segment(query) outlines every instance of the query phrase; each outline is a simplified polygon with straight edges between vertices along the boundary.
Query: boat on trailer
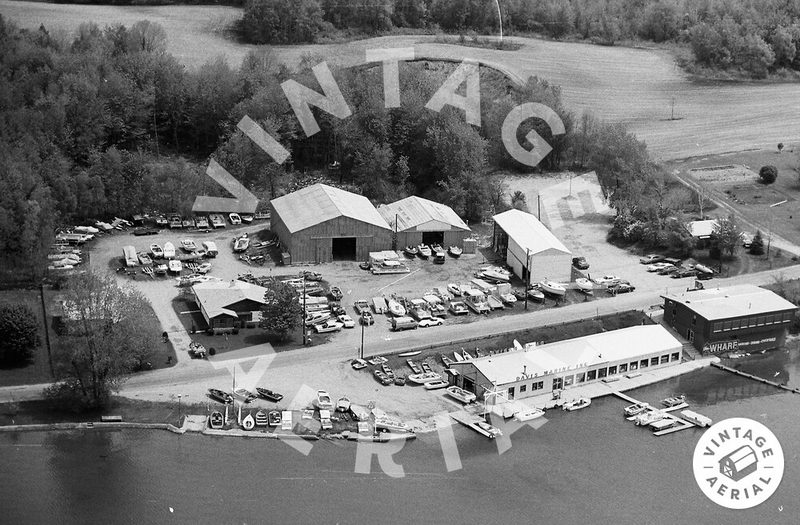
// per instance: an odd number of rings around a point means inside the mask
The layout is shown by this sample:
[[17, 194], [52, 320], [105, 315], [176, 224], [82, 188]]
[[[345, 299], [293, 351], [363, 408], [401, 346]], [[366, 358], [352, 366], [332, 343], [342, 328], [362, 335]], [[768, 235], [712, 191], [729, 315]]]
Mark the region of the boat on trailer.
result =
[[475, 394], [457, 386], [454, 385], [447, 387], [446, 392], [449, 396], [465, 404], [468, 404], [476, 401], [477, 397]]

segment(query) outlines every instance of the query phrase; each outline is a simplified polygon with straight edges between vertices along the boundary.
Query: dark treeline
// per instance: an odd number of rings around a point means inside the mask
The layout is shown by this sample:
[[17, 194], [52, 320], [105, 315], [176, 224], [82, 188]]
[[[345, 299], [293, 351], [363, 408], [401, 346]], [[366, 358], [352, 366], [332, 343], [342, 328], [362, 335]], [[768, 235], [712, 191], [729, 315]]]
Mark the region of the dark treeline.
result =
[[[800, 70], [800, 0], [499, 0], [505, 33], [541, 34], [548, 37], [582, 39], [610, 46], [621, 40], [632, 41], [674, 42], [690, 47], [698, 64], [716, 69], [736, 69], [759, 78], [779, 69]], [[340, 0], [247, 0], [238, 31], [250, 43], [272, 43], [279, 44], [312, 42], [339, 32], [375, 35], [397, 28], [405, 28], [495, 34], [498, 30], [497, 3], [489, 0]]]
[[[311, 69], [323, 59], [305, 56], [296, 72], [286, 69], [267, 48], [249, 53], [237, 70], [215, 58], [195, 70], [187, 70], [164, 51], [165, 33], [159, 25], [143, 21], [128, 27], [84, 24], [74, 38], [56, 37], [44, 30], [22, 31], [0, 17], [0, 232], [0, 278], [40, 275], [56, 227], [150, 211], [189, 213], [196, 195], [225, 195], [204, 173], [210, 155], [263, 201], [315, 181], [335, 162], [338, 168], [328, 174], [329, 182], [360, 192], [379, 204], [415, 194], [448, 203], [467, 220], [477, 221], [507, 205], [502, 184], [488, 174], [497, 169], [531, 171], [510, 157], [500, 136], [501, 125], [511, 109], [523, 102], [539, 102], [555, 111], [565, 124], [566, 134], [553, 137], [546, 123], [532, 118], [517, 130], [517, 140], [526, 147], [524, 138], [533, 128], [554, 148], [537, 169], [596, 169], [614, 204], [641, 211], [635, 200], [658, 185], [633, 186], [633, 181], [657, 179], [661, 172], [649, 160], [645, 147], [619, 125], [602, 124], [586, 114], [577, 119], [564, 109], [559, 88], [534, 77], [517, 87], [496, 70], [480, 67], [481, 102], [480, 125], [467, 124], [464, 111], [447, 106], [439, 113], [424, 106], [459, 64], [419, 61], [400, 66], [401, 108], [385, 109], [381, 66], [377, 64], [332, 71], [352, 114], [342, 120], [314, 108], [321, 132], [306, 137], [280, 85], [291, 78], [314, 90], [321, 90]], [[291, 152], [290, 160], [280, 166], [236, 127], [244, 115], [250, 117]]]

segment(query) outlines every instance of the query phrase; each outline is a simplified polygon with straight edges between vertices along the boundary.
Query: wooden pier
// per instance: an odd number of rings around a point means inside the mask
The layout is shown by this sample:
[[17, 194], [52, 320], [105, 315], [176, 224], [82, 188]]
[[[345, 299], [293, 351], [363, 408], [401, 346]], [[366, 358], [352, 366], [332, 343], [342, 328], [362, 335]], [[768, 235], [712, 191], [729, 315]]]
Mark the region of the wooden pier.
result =
[[[659, 411], [665, 414], [664, 418], [647, 426], [654, 429], [653, 435], [658, 436], [662, 436], [690, 428], [696, 426], [694, 423], [687, 421], [672, 414], [670, 412], [689, 407], [685, 402], [675, 406], [663, 408], [658, 408], [651, 405], [645, 412]], [[619, 391], [614, 391], [613, 394], [622, 399], [632, 404], [637, 404], [641, 402]], [[639, 415], [626, 417], [627, 421], [634, 421]], [[672, 423], [667, 428], [661, 428], [665, 425], [661, 421], [668, 421]]]
[[719, 363], [712, 363], [712, 366], [725, 371], [760, 382], [761, 383], [770, 385], [793, 393], [800, 394], [800, 388], [795, 388], [763, 378], [727, 366]]

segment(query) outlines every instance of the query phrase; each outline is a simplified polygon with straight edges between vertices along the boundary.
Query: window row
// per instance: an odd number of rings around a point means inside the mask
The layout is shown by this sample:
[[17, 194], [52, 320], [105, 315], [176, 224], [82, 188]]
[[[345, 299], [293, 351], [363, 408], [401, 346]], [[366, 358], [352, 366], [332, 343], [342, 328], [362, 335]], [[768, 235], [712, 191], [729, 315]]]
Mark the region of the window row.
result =
[[784, 312], [782, 313], [768, 314], [739, 319], [724, 321], [717, 321], [713, 323], [712, 328], [714, 333], [725, 331], [741, 329], [767, 325], [787, 323], [791, 321], [795, 315], [794, 312]]

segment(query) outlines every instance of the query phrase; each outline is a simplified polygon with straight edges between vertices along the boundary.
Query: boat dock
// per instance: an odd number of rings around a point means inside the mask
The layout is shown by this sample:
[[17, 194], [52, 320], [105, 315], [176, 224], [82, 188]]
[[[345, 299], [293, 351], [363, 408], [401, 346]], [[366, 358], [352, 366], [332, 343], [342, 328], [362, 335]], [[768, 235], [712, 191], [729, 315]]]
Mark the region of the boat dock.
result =
[[795, 388], [757, 376], [742, 371], [734, 368], [729, 367], [720, 363], [714, 362], [712, 366], [725, 371], [760, 382], [761, 383], [770, 385], [793, 393], [800, 394], [800, 388]]
[[485, 429], [477, 425], [477, 423], [486, 421], [484, 419], [472, 413], [463, 410], [461, 411], [453, 412], [449, 414], [452, 419], [472, 429], [488, 438], [493, 439], [495, 436]]
[[[672, 407], [659, 408], [651, 406], [647, 411], [651, 412], [656, 411], [664, 412], [664, 418], [647, 425], [654, 430], [653, 435], [658, 436], [662, 436], [690, 428], [696, 426], [700, 426], [694, 423], [678, 417], [670, 413], [677, 410], [687, 408], [688, 404], [684, 402]], [[624, 393], [617, 391], [611, 392], [618, 397], [632, 404], [637, 404], [641, 402]], [[629, 421], [634, 421], [637, 416], [625, 417]]]

